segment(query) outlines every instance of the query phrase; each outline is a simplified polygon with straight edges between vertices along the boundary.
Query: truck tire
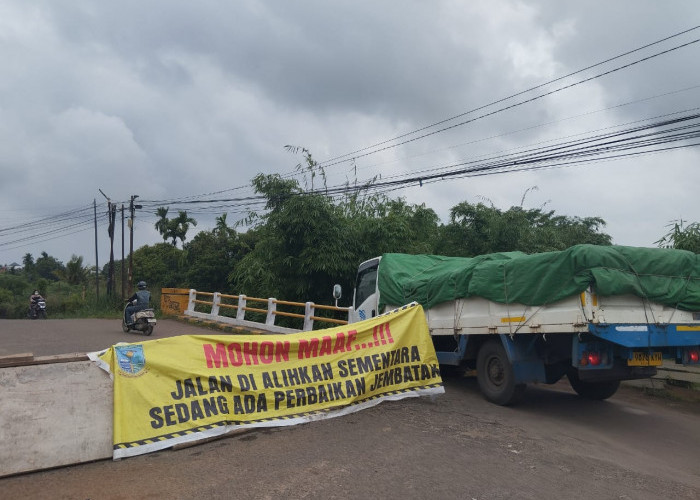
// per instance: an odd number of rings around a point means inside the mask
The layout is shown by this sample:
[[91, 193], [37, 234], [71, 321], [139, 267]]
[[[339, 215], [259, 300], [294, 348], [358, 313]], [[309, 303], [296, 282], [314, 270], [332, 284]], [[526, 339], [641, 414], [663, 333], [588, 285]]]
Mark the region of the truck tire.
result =
[[618, 389], [620, 384], [620, 380], [606, 381], [599, 381], [593, 382], [580, 380], [576, 371], [570, 370], [567, 374], [570, 384], [576, 393], [583, 398], [594, 400], [603, 400], [608, 398], [615, 394]]
[[517, 403], [521, 398], [526, 388], [526, 384], [516, 384], [514, 371], [500, 339], [486, 341], [479, 350], [477, 357], [477, 379], [480, 390], [487, 400], [498, 405], [507, 406]]

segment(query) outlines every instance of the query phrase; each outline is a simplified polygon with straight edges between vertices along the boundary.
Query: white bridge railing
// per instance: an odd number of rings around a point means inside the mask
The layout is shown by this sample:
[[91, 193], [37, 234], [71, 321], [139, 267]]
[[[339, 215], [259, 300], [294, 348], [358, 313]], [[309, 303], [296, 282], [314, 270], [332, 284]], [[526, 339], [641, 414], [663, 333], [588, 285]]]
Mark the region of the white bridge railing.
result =
[[[343, 325], [348, 323], [348, 319], [353, 308], [316, 304], [312, 302], [303, 303], [279, 300], [275, 298], [264, 299], [242, 295], [231, 295], [218, 292], [206, 292], [190, 289], [187, 309], [183, 312], [187, 316], [229, 324], [237, 326], [266, 330], [277, 333], [293, 333], [312, 330], [315, 321]], [[275, 321], [278, 316], [294, 318], [303, 320], [303, 328], [300, 330], [276, 325]], [[332, 311], [343, 316], [347, 319], [337, 319], [315, 315], [318, 310]], [[265, 323], [246, 319], [246, 312], [265, 314]], [[222, 310], [235, 310], [235, 317], [221, 314]], [[303, 312], [294, 312], [286, 310], [279, 310], [277, 306], [282, 306], [286, 309], [303, 310]], [[210, 310], [202, 313], [202, 308]], [[196, 310], [198, 304], [200, 311]]]

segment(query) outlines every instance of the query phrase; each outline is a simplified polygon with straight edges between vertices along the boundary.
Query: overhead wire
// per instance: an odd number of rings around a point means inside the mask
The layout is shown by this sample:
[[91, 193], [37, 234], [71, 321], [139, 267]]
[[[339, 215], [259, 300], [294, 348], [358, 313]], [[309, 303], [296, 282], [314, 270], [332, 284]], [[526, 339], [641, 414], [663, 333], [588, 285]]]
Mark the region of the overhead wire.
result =
[[[698, 25], [637, 48], [599, 62], [516, 93], [451, 117], [423, 127], [351, 152], [319, 162], [319, 166], [329, 166], [349, 161], [426, 137], [469, 123], [475, 120], [470, 120], [448, 127], [384, 148], [357, 156], [358, 154], [421, 132], [506, 101], [589, 70], [664, 42], [698, 29], [700, 25]], [[592, 80], [673, 51], [700, 41], [698, 38], [692, 41], [652, 55], [603, 73], [524, 101], [475, 118], [478, 119], [524, 104], [551, 94]]]
[[497, 109], [493, 111], [479, 115], [471, 119], [467, 120], [390, 145], [368, 151], [350, 158], [331, 162], [322, 162], [319, 164], [325, 168], [354, 160], [411, 143], [476, 121], [517, 107], [526, 104], [591, 81], [613, 73], [678, 49], [700, 42], [700, 38], [692, 41], [638, 60], [593, 76], [538, 95]]

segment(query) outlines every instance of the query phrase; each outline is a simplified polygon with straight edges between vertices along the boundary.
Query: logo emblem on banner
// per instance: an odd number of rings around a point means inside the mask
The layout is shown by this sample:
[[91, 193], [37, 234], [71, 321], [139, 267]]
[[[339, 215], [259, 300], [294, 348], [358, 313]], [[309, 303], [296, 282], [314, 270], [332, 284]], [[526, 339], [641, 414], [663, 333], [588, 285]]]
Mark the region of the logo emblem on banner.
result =
[[128, 376], [134, 376], [139, 374], [144, 369], [146, 360], [143, 351], [143, 346], [139, 345], [128, 345], [124, 346], [115, 346], [116, 355], [121, 372]]

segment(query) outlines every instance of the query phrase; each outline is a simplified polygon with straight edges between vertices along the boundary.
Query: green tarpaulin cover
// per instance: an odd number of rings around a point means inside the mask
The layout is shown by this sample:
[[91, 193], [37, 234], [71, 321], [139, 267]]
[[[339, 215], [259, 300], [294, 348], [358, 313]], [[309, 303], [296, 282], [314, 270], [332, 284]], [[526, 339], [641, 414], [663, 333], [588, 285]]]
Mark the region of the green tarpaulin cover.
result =
[[401, 305], [415, 300], [427, 309], [445, 301], [476, 296], [500, 303], [517, 303], [534, 306], [548, 304], [582, 292], [592, 285], [595, 292], [602, 296], [633, 294], [667, 306], [690, 311], [700, 311], [700, 255], [687, 251], [668, 249], [611, 246], [577, 245], [566, 250], [529, 255], [519, 252], [497, 253], [468, 258], [427, 255], [384, 254], [380, 263], [378, 285], [382, 304]]

